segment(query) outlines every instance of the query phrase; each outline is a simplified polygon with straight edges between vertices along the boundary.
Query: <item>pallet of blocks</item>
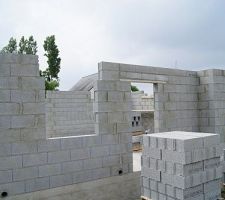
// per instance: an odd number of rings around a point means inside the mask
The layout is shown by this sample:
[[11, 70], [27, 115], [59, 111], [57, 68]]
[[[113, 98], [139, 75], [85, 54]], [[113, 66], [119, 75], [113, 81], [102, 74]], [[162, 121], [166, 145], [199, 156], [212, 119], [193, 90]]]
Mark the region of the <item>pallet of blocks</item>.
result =
[[141, 162], [142, 166], [141, 173], [141, 191], [142, 199], [161, 200], [216, 200], [221, 198], [221, 189], [222, 167], [220, 160], [222, 153], [222, 147], [220, 144], [220, 138], [218, 134], [174, 131], [175, 132], [168, 132], [144, 135], [143, 138], [143, 153]]

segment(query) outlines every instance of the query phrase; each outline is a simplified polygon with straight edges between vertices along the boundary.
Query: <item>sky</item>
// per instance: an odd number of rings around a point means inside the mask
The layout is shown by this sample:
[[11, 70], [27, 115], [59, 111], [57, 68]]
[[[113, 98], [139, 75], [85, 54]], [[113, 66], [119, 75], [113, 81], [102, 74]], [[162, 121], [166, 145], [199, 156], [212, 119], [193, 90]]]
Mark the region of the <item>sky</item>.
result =
[[15, 37], [18, 41], [23, 35], [27, 37], [31, 35], [37, 40], [38, 46], [39, 63], [40, 69], [45, 69], [47, 65], [44, 57], [43, 44], [46, 37], [50, 35], [55, 35], [57, 44], [60, 51], [61, 62], [60, 81], [60, 90], [68, 90], [82, 77], [97, 72], [97, 66], [98, 62], [104, 61], [144, 65], [193, 70], [198, 70], [210, 68], [214, 68], [225, 69], [225, 0], [53, 0], [0, 0], [0, 49], [7, 44], [10, 37]]

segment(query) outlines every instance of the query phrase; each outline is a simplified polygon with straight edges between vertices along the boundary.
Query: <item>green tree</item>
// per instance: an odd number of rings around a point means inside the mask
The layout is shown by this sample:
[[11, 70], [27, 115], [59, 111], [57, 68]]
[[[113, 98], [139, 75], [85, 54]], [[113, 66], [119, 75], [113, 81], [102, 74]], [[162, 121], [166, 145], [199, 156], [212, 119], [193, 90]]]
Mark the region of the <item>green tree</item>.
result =
[[7, 46], [3, 47], [3, 50], [2, 48], [1, 53], [17, 53], [17, 42], [15, 38], [11, 37]]
[[48, 67], [47, 68], [45, 71], [40, 71], [41, 76], [45, 77], [45, 84], [46, 90], [56, 90], [59, 85], [59, 79], [58, 74], [60, 71], [61, 58], [59, 56], [59, 51], [57, 46], [55, 42], [55, 37], [53, 34], [52, 36], [48, 36], [44, 42], [44, 44], [43, 46], [46, 53], [44, 54], [47, 58]]
[[27, 41], [26, 52], [26, 54], [31, 54], [36, 55], [37, 51], [37, 43], [38, 42], [34, 41], [33, 35], [32, 37], [31, 35]]
[[58, 79], [58, 73], [60, 72], [60, 68], [61, 58], [59, 56], [59, 51], [57, 45], [55, 43], [55, 37], [53, 34], [52, 36], [48, 36], [44, 42], [44, 50], [47, 52], [44, 55], [46, 56], [48, 60], [47, 59], [49, 73], [50, 77], [50, 79], [54, 78]]
[[138, 91], [140, 90], [136, 87], [138, 86], [131, 85], [131, 91], [133, 92]]
[[45, 81], [45, 89], [48, 90], [56, 90], [59, 86], [59, 81], [55, 80], [50, 80], [52, 81]]
[[26, 44], [26, 38], [25, 40], [24, 36], [22, 36], [19, 43], [19, 48], [18, 53], [23, 54], [25, 54]]
[[19, 48], [18, 53], [23, 54], [29, 54], [36, 55], [37, 51], [37, 42], [35, 41], [34, 40], [33, 36], [30, 36], [28, 40], [23, 37], [25, 36], [22, 36], [20, 41], [19, 44]]

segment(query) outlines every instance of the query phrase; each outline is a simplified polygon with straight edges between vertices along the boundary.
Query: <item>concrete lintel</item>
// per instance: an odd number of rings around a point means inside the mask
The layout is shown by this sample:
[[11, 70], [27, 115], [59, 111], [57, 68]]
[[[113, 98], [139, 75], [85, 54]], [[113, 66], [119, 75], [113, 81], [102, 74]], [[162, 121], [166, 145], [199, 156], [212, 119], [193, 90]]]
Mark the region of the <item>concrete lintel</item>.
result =
[[136, 83], [134, 82], [139, 83], [156, 83], [165, 84], [168, 82], [162, 81], [157, 81], [143, 80], [142, 80], [128, 79], [120, 79], [120, 81], [132, 82]]

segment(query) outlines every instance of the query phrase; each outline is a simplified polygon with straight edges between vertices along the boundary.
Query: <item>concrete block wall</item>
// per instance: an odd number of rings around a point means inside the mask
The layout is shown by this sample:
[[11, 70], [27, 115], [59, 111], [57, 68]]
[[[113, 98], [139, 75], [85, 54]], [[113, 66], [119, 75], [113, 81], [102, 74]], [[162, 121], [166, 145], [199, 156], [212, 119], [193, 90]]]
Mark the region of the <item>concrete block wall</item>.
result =
[[[132, 172], [132, 141], [128, 126], [128, 120], [129, 116], [127, 113], [129, 109], [126, 99], [128, 85], [114, 82], [117, 88], [111, 88], [111, 84], [99, 81], [95, 89], [96, 101], [94, 105], [98, 108], [95, 110], [96, 134], [88, 136], [61, 137], [51, 138], [46, 138], [45, 125], [45, 101], [44, 80], [39, 75], [38, 60], [37, 56], [6, 54], [0, 55], [0, 92], [1, 96], [0, 129], [0, 189], [0, 193], [7, 192], [9, 196], [37, 191], [79, 183]], [[100, 102], [104, 95], [107, 91], [107, 101]], [[122, 120], [117, 114], [124, 113]], [[122, 97], [118, 103], [116, 102], [122, 93]]]
[[[199, 97], [200, 84], [197, 72], [121, 64], [103, 62], [99, 64], [99, 78], [96, 82], [93, 90], [94, 96], [93, 108], [95, 127], [95, 135], [87, 136], [61, 137], [49, 139], [46, 135], [45, 128], [45, 100], [44, 81], [38, 74], [39, 70], [37, 56], [26, 55], [0, 54], [0, 111], [0, 144], [0, 192], [6, 191], [9, 195], [13, 195], [68, 185], [120, 174], [132, 172], [132, 162], [131, 113], [132, 108], [130, 86], [131, 80], [150, 82], [154, 82], [155, 102], [155, 131], [174, 130], [185, 130], [189, 131], [198, 130], [204, 126], [199, 121]], [[223, 81], [223, 76], [213, 74], [214, 79], [213, 86], [208, 87], [210, 92], [220, 88], [220, 94], [223, 88], [214, 81]], [[216, 108], [215, 114], [219, 116], [222, 102], [219, 98], [211, 103], [210, 109]], [[223, 130], [224, 126], [218, 123], [221, 117], [215, 117], [215, 130]]]
[[150, 110], [154, 110], [154, 98], [150, 96], [146, 96], [148, 95], [143, 92], [145, 91], [137, 91], [135, 92], [131, 92], [131, 98], [132, 106], [132, 110], [136, 110], [140, 111], [145, 110], [145, 111]]
[[[91, 91], [46, 91], [46, 127], [47, 137], [61, 137], [70, 136], [89, 135], [95, 133], [95, 125], [93, 107], [93, 100], [91, 97]], [[140, 111], [134, 112], [132, 118], [136, 117], [141, 116], [141, 111], [144, 110], [153, 110], [154, 106], [154, 99], [151, 97], [145, 95], [143, 91], [139, 92], [131, 92], [131, 100], [132, 110], [140, 110]], [[132, 126], [132, 131], [142, 130], [141, 121], [136, 125], [136, 120]], [[151, 117], [148, 121], [152, 121], [155, 119]]]
[[220, 134], [221, 140], [223, 142], [225, 142], [225, 105], [224, 101], [225, 97], [225, 74], [224, 70], [213, 69], [211, 70], [206, 70], [199, 72], [198, 71], [199, 78], [200, 76], [199, 97], [199, 120], [200, 130], [203, 132], [215, 132], [219, 134]]
[[38, 139], [42, 139], [46, 138], [45, 133], [45, 99], [44, 80], [39, 76], [38, 61], [37, 56], [26, 56], [10, 54], [0, 54], [0, 143], [6, 144], [9, 142], [13, 142]]
[[142, 112], [141, 115], [142, 123], [142, 127], [145, 129], [143, 130], [148, 130], [148, 133], [154, 133], [154, 112]]
[[102, 62], [100, 64], [99, 77], [104, 76], [104, 79], [112, 81], [113, 80], [119, 80], [122, 82], [137, 82], [154, 83], [154, 132], [158, 132], [178, 130], [183, 131], [199, 131], [219, 133], [221, 137], [221, 142], [224, 142], [225, 129], [224, 120], [224, 93], [225, 75], [224, 70], [219, 70], [215, 69], [196, 72], [197, 71], [192, 71], [144, 66], [125, 64], [118, 63]]
[[142, 91], [139, 91], [135, 92], [131, 92], [131, 96], [132, 112], [132, 122], [131, 120], [132, 128], [132, 132], [141, 131], [145, 132], [143, 131], [147, 130], [152, 133], [153, 131], [154, 133], [154, 98], [153, 96], [149, 96]]
[[89, 135], [95, 133], [94, 122], [93, 105], [93, 101], [91, 98], [91, 93], [88, 91], [47, 91], [46, 98], [46, 125], [47, 137], [61, 137], [68, 136]]
[[[174, 130], [197, 131], [199, 130], [198, 117], [198, 94], [199, 78], [196, 73], [198, 72], [173, 69], [142, 66], [136, 65], [122, 64], [118, 64], [120, 73], [118, 74], [120, 80], [133, 82], [132, 81], [138, 82], [153, 83], [154, 85], [154, 118], [155, 132], [168, 131]], [[108, 67], [106, 69], [115, 66], [115, 64], [105, 63]]]
[[155, 131], [157, 132], [178, 130], [185, 131], [199, 131], [198, 116], [198, 78], [194, 72], [182, 71], [181, 70], [179, 74], [174, 71], [174, 76], [167, 75], [168, 81], [164, 84], [160, 83], [154, 84], [155, 100], [155, 110], [154, 114], [155, 120]]
[[131, 131], [134, 132], [140, 131], [144, 131], [142, 124], [141, 112], [139, 111], [132, 111], [131, 122]]

